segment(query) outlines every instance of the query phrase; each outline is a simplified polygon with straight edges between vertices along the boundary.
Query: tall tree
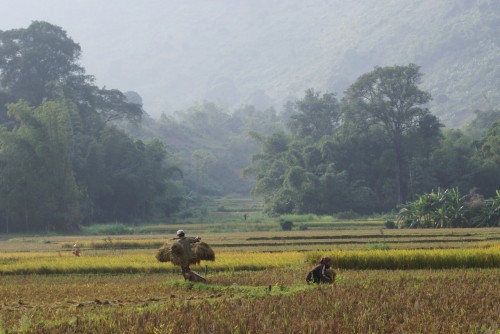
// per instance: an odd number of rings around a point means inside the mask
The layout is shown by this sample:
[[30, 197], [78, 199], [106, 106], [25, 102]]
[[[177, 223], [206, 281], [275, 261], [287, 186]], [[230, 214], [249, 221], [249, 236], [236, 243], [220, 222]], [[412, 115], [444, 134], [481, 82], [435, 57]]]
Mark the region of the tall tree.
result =
[[128, 103], [126, 96], [118, 90], [100, 89], [94, 85], [94, 76], [86, 75], [84, 68], [77, 63], [81, 54], [80, 46], [72, 40], [62, 28], [43, 21], [35, 21], [27, 28], [0, 31], [0, 108], [4, 108], [5, 104], [9, 102], [16, 102], [21, 99], [26, 101], [32, 106], [37, 106], [45, 99], [53, 100], [59, 98], [61, 87], [66, 97], [77, 105], [83, 120], [92, 120], [89, 126], [95, 125], [96, 120], [103, 122], [124, 118], [139, 120], [142, 114], [142, 106], [134, 103]]
[[478, 192], [487, 197], [493, 197], [499, 191], [500, 185], [500, 119], [498, 119], [490, 127], [481, 141], [481, 150], [476, 152], [477, 159], [481, 165], [480, 169], [475, 171], [473, 177], [474, 182], [473, 187], [478, 188]]
[[19, 126], [10, 132], [2, 129], [0, 133], [0, 162], [2, 166], [0, 173], [0, 201], [2, 208], [18, 230], [28, 231], [42, 229], [64, 231], [75, 230], [81, 219], [79, 204], [79, 193], [72, 168], [71, 158], [72, 146], [70, 125], [65, 100], [56, 102], [44, 102], [39, 108], [31, 108], [24, 102], [9, 106], [9, 114], [19, 122]]
[[[1, 148], [3, 175], [9, 175], [2, 179], [2, 206], [7, 202], [10, 213], [24, 211], [25, 221], [36, 225], [32, 219], [55, 222], [62, 221], [60, 229], [66, 220], [58, 212], [66, 205], [66, 215], [75, 214], [71, 224], [78, 224], [80, 220], [69, 203], [61, 203], [63, 197], [73, 204], [75, 191], [79, 194], [81, 209], [86, 223], [148, 217], [161, 210], [170, 213], [175, 210], [175, 205], [166, 206], [161, 201], [176, 197], [174, 189], [166, 194], [164, 189], [170, 175], [165, 172], [165, 149], [154, 144], [137, 142], [126, 134], [114, 132], [111, 124], [123, 119], [139, 121], [143, 113], [140, 97], [131, 98], [116, 89], [99, 88], [95, 85], [93, 76], [87, 75], [78, 62], [81, 53], [80, 46], [71, 40], [63, 29], [47, 22], [35, 21], [28, 28], [5, 31], [0, 31], [0, 121], [3, 126]], [[26, 101], [17, 105], [8, 114], [6, 104]], [[60, 197], [49, 196], [51, 187], [59, 190]], [[53, 201], [49, 205], [41, 201], [36, 202], [37, 197]], [[65, 163], [69, 170], [55, 163]], [[65, 148], [69, 148], [67, 154], [61, 154]], [[114, 148], [123, 155], [117, 157]], [[74, 189], [70, 191], [70, 184], [75, 184]], [[62, 136], [64, 126], [66, 134]]]
[[491, 126], [482, 140], [482, 146], [481, 148], [484, 153], [486, 159], [490, 160], [497, 165], [500, 166], [500, 119], [497, 119]]
[[416, 126], [421, 119], [430, 112], [422, 106], [431, 100], [430, 94], [419, 89], [418, 85], [421, 80], [422, 75], [420, 71], [420, 67], [414, 64], [410, 64], [406, 66], [377, 67], [371, 72], [365, 74], [358, 78], [354, 84], [349, 87], [343, 100], [343, 111], [344, 121], [365, 124], [369, 126], [377, 124], [382, 126], [390, 140], [395, 157], [394, 162], [394, 171], [396, 202], [402, 203], [402, 169], [404, 158], [404, 135]]
[[297, 113], [291, 115], [288, 125], [293, 134], [298, 137], [310, 137], [314, 140], [318, 140], [324, 136], [329, 136], [333, 135], [335, 130], [339, 124], [339, 115], [340, 111], [338, 102], [334, 94], [330, 93], [321, 94], [311, 89], [305, 91], [305, 98], [296, 102]]
[[477, 162], [472, 159], [475, 150], [472, 137], [465, 134], [462, 130], [456, 129], [450, 129], [445, 132], [439, 146], [432, 152], [431, 161], [438, 184], [441, 188], [452, 188], [457, 186], [462, 190], [468, 191], [471, 186], [471, 177], [474, 171], [479, 167]]
[[64, 84], [70, 76], [81, 76], [84, 72], [83, 68], [77, 64], [81, 51], [80, 46], [69, 38], [63, 29], [43, 21], [34, 21], [28, 28], [0, 31], [0, 84], [3, 90], [19, 99], [23, 99], [33, 106], [39, 105], [43, 99], [49, 95], [50, 89], [49, 82]]
[[[85, 170], [89, 171], [87, 175], [85, 192], [89, 197], [91, 206], [86, 213], [88, 222], [109, 222], [114, 220], [127, 221], [134, 221], [162, 217], [175, 210], [174, 205], [162, 202], [168, 199], [177, 199], [183, 194], [174, 194], [167, 187], [172, 184], [173, 173], [180, 170], [167, 164], [167, 152], [164, 144], [157, 140], [144, 141], [132, 138], [123, 131], [113, 126], [109, 126], [104, 129], [100, 138], [93, 145], [93, 151], [86, 162]], [[178, 187], [179, 191], [183, 190]]]

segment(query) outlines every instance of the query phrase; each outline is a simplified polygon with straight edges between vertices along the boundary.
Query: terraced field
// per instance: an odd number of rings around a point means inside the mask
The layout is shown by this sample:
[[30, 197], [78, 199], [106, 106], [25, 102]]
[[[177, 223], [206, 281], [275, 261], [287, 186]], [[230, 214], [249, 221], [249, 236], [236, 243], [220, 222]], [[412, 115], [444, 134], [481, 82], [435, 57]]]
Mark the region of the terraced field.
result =
[[[374, 221], [320, 222], [310, 222], [306, 230], [283, 231], [276, 228], [277, 223], [250, 223], [259, 227], [250, 228], [248, 224], [239, 222], [234, 224], [235, 230], [238, 225], [241, 231], [213, 232], [207, 231], [218, 224], [168, 225], [148, 228], [157, 231], [161, 230], [168, 233], [154, 234], [145, 229], [150, 234], [85, 236], [66, 236], [12, 237], [1, 241], [1, 250], [6, 251], [43, 251], [70, 252], [74, 243], [79, 243], [85, 253], [103, 250], [146, 249], [157, 249], [165, 242], [171, 240], [175, 235], [176, 230], [182, 228], [192, 236], [199, 236], [219, 252], [239, 250], [244, 252], [253, 251], [302, 251], [320, 249], [360, 249], [375, 248], [382, 245], [386, 248], [395, 249], [414, 249], [459, 248], [474, 246], [483, 243], [495, 243], [500, 242], [500, 228], [464, 229], [385, 229], [382, 221]], [[251, 229], [246, 232], [245, 228]]]
[[[316, 219], [297, 223], [293, 231], [281, 231], [277, 222], [254, 222], [236, 221], [225, 226], [209, 223], [146, 227], [150, 234], [75, 236], [3, 236], [0, 240], [0, 333], [311, 333], [497, 333], [500, 329], [500, 240], [500, 229], [396, 230], [384, 229], [383, 220], [341, 221]], [[217, 260], [202, 263], [192, 268], [207, 278], [206, 284], [183, 281], [179, 268], [169, 263], [157, 262], [155, 252], [166, 241], [171, 241], [174, 231], [181, 227], [191, 236], [198, 235], [215, 250]], [[336, 276], [334, 285], [306, 285], [304, 277], [324, 254], [333, 257]], [[71, 253], [74, 242], [81, 245], [82, 255], [76, 258]]]

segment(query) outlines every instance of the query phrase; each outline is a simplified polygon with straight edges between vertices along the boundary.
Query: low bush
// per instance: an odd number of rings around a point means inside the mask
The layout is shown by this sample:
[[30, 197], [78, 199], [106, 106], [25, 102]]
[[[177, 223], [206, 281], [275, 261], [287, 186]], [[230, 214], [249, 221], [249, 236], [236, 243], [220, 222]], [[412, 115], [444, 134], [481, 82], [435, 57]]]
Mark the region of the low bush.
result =
[[280, 225], [283, 231], [291, 231], [293, 227], [293, 222], [288, 220], [287, 220], [280, 222]]
[[388, 221], [390, 220], [384, 222], [384, 224], [385, 228], [389, 229], [393, 229], [397, 228], [397, 224], [393, 221]]

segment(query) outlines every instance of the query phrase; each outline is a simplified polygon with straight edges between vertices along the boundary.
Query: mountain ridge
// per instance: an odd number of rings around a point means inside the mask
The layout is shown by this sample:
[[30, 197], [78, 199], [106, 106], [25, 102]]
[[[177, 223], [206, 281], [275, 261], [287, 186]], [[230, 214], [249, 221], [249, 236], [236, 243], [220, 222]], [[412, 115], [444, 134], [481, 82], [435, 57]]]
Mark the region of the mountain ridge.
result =
[[[68, 3], [62, 0], [48, 0], [44, 6], [32, 1], [21, 1], [32, 5], [21, 14], [34, 20], [44, 20], [62, 27], [82, 48], [82, 64], [101, 86], [140, 93], [146, 112], [154, 117], [174, 113], [206, 100], [231, 110], [247, 103], [261, 109], [272, 107], [280, 111], [286, 101], [300, 99], [307, 88], [334, 93], [341, 99], [343, 91], [361, 75], [378, 66], [404, 65], [414, 63], [420, 66], [423, 74], [422, 89], [431, 93], [434, 99], [428, 106], [447, 126], [460, 126], [472, 119], [474, 110], [496, 109], [500, 103], [500, 2], [485, 0], [385, 0], [362, 0], [351, 2], [337, 0], [311, 1], [288, 0], [214, 1], [193, 0], [188, 2], [151, 0], [147, 4], [130, 1], [108, 1], [103, 3], [96, 0]], [[7, 17], [0, 29], [14, 29], [20, 26], [5, 27], [10, 21]]]

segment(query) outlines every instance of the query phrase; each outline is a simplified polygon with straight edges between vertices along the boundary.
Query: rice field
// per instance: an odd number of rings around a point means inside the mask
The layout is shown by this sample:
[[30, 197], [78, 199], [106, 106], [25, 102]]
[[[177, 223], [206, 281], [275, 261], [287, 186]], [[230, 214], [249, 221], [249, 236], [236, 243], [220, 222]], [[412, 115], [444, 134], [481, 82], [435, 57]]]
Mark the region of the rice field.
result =
[[241, 252], [268, 251], [304, 251], [320, 249], [364, 249], [383, 244], [392, 249], [424, 249], [472, 247], [479, 244], [500, 243], [500, 228], [464, 229], [384, 229], [381, 221], [369, 222], [376, 228], [361, 228], [366, 221], [350, 222], [356, 229], [331, 229], [327, 223], [319, 230], [300, 230], [284, 231], [278, 230], [254, 231], [237, 231], [213, 233], [202, 229], [204, 225], [183, 226], [177, 224], [171, 233], [152, 234], [82, 236], [50, 236], [28, 237], [13, 237], [1, 242], [0, 250], [15, 252], [42, 251], [71, 252], [73, 245], [77, 242], [86, 253], [104, 250], [118, 250], [157, 249], [167, 241], [172, 240], [177, 229], [183, 228], [192, 236], [200, 236], [202, 240], [212, 246], [217, 248], [218, 252], [232, 251], [236, 250]]
[[[403, 250], [332, 250], [299, 252], [295, 251], [281, 252], [224, 252], [216, 253], [216, 261], [202, 261], [198, 270], [214, 272], [230, 272], [247, 270], [258, 271], [272, 268], [299, 267], [304, 264], [313, 265], [323, 256], [330, 256], [333, 260], [335, 268], [342, 269], [374, 270], [379, 269], [436, 269], [459, 268], [500, 268], [500, 244], [475, 248], [451, 249]], [[83, 255], [77, 258], [70, 253], [32, 252], [14, 253], [0, 252], [0, 275], [65, 274], [115, 274], [138, 273], [172, 273], [178, 271], [178, 267], [169, 262], [158, 262], [152, 252], [102, 251], [95, 254]]]
[[[106, 236], [1, 236], [0, 241], [0, 333], [319, 333], [500, 333], [500, 229], [396, 230], [382, 229], [382, 222], [361, 222], [354, 228], [331, 228], [332, 222], [314, 221], [319, 227], [288, 231], [273, 230], [225, 231], [214, 233], [194, 224], [183, 228], [192, 236], [198, 235], [215, 250], [215, 262], [203, 261], [191, 268], [206, 277], [207, 283], [184, 282], [179, 268], [170, 263], [157, 261], [154, 254], [162, 244], [173, 237], [171, 233]], [[333, 258], [336, 282], [328, 285], [307, 285], [304, 277], [325, 254]], [[81, 245], [82, 254], [79, 258], [71, 254], [74, 243]]]
[[339, 270], [337, 282], [331, 285], [310, 286], [303, 283], [303, 272], [294, 268], [276, 268], [263, 271], [222, 273], [210, 275], [210, 284], [194, 284], [181, 281], [176, 274], [69, 275], [52, 275], [0, 276], [1, 307], [0, 312], [3, 331], [13, 333], [275, 333], [497, 333], [499, 329], [498, 307], [500, 300], [498, 281], [499, 269], [472, 270], [468, 269], [434, 270], [375, 271]]

